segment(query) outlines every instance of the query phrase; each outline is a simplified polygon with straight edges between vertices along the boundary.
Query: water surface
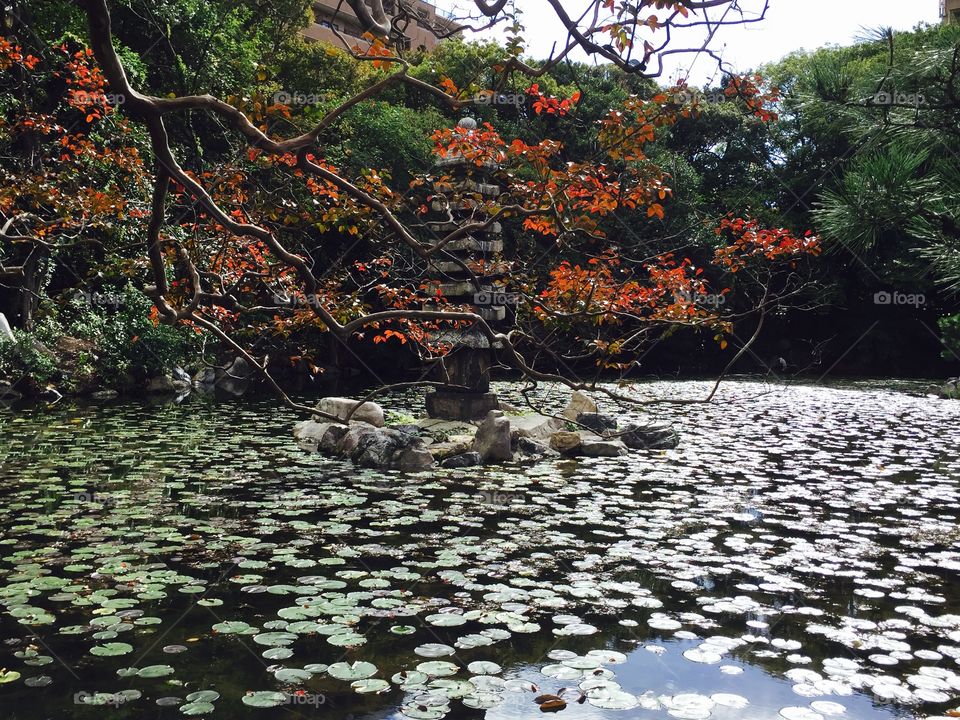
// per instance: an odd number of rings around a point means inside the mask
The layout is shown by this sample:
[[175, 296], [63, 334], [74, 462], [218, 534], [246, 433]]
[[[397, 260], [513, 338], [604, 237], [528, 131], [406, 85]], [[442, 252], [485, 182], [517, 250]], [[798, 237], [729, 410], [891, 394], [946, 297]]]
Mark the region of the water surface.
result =
[[[304, 453], [291, 442], [292, 414], [269, 401], [110, 404], [0, 411], [0, 669], [2, 716], [12, 718], [405, 718], [542, 718], [535, 697], [565, 688], [563, 718], [935, 718], [960, 705], [960, 610], [956, 593], [960, 550], [960, 403], [923, 397], [910, 382], [782, 387], [747, 381], [727, 383], [714, 403], [658, 406], [634, 414], [674, 423], [684, 438], [679, 448], [618, 458], [437, 471], [418, 476], [371, 471]], [[643, 384], [632, 391], [647, 397], [700, 398], [707, 382]], [[533, 395], [550, 409], [562, 408], [566, 393], [540, 389]], [[519, 385], [501, 385], [499, 391], [519, 404]], [[395, 396], [385, 404], [409, 412], [405, 397]]]

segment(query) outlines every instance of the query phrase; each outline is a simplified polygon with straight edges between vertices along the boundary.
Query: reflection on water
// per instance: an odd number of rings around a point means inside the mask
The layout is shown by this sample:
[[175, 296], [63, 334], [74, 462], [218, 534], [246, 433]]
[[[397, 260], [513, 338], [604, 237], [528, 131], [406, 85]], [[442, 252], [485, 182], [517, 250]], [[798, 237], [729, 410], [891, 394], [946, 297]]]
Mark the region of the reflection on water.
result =
[[[0, 694], [9, 717], [209, 717], [541, 718], [535, 696], [560, 694], [565, 718], [785, 718], [789, 720], [939, 716], [960, 704], [960, 616], [957, 605], [960, 404], [913, 395], [908, 383], [780, 387], [732, 381], [713, 404], [655, 406], [644, 414], [676, 424], [684, 440], [678, 449], [587, 461], [558, 460], [530, 466], [438, 471], [420, 477], [364, 470], [300, 452], [290, 438], [293, 415], [261, 400], [227, 404], [66, 406], [0, 415], [0, 597], [1, 604]], [[708, 383], [643, 384], [633, 392], [677, 398], [704, 397]], [[564, 406], [565, 393], [540, 389], [533, 396], [554, 410]], [[519, 386], [503, 385], [499, 391], [519, 405]], [[386, 403], [406, 410], [403, 396]]]

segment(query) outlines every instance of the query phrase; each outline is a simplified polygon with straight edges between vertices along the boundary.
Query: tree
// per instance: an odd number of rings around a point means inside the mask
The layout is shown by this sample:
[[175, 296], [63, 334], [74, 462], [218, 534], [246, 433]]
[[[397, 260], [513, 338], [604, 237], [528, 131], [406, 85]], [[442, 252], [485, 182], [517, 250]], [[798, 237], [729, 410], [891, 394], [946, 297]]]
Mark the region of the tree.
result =
[[[590, 157], [572, 159], [559, 139], [505, 139], [490, 123], [474, 129], [441, 127], [433, 136], [437, 156], [458, 155], [479, 167], [492, 160], [502, 168], [503, 193], [494, 199], [431, 173], [414, 179], [412, 190], [392, 187], [389, 175], [364, 165], [354, 177], [331, 161], [352, 113], [404, 88], [451, 112], [464, 104], [466, 91], [448, 77], [419, 79], [400, 48], [390, 46], [398, 18], [385, 26], [380, 2], [353, 7], [372, 30], [367, 43], [352, 52], [370, 67], [356, 92], [341, 101], [304, 110], [235, 97], [229, 102], [211, 95], [151, 95], [136, 89], [115, 46], [110, 11], [105, 0], [83, 0], [92, 52], [103, 72], [107, 90], [120, 100], [123, 115], [146, 129], [154, 162], [152, 205], [145, 241], [158, 322], [188, 325], [211, 334], [255, 364], [279, 392], [268, 372], [242, 345], [242, 339], [270, 326], [278, 333], [307, 324], [341, 342], [374, 330], [375, 339], [413, 345], [426, 360], [450, 349], [434, 341], [444, 328], [472, 326], [499, 348], [499, 360], [529, 377], [583, 386], [567, 373], [544, 372], [535, 367], [543, 355], [563, 364], [551, 343], [559, 331], [571, 333], [576, 360], [589, 359], [597, 368], [629, 368], [642, 343], [680, 326], [707, 328], [724, 347], [733, 321], [700, 302], [712, 292], [702, 262], [668, 253], [627, 257], [611, 239], [609, 223], [616, 212], [628, 211], [655, 223], [663, 219], [671, 192], [667, 175], [648, 157], [646, 149], [662, 131], [699, 112], [698, 100], [681, 84], [647, 98], [625, 93], [621, 103], [589, 128]], [[707, 42], [726, 21], [716, 22], [709, 14], [732, 3], [645, 1], [639, 6], [599, 2], [593, 21], [574, 22], [558, 2], [547, 2], [569, 30], [567, 47], [540, 64], [521, 59], [519, 26], [502, 1], [490, 6], [478, 0], [476, 8], [487, 24], [513, 20], [513, 37], [491, 69], [489, 93], [521, 87], [525, 114], [542, 123], [545, 136], [576, 115], [583, 93], [561, 94], [546, 77], [577, 46], [631, 75], [657, 77], [665, 54], [703, 50], [703, 46], [676, 49], [639, 39], [645, 32], [705, 28]], [[513, 277], [523, 301], [515, 328], [501, 333], [473, 311], [424, 292], [423, 271], [435, 258], [462, 265], [479, 289], [476, 272], [446, 250], [448, 244], [502, 220], [516, 223], [528, 234], [514, 261], [533, 248], [554, 259], [546, 273], [533, 264]], [[790, 275], [801, 255], [817, 251], [816, 241], [780, 229], [765, 231], [749, 218], [718, 229], [735, 232], [734, 242], [715, 253], [715, 279], [735, 270], [747, 275], [757, 260], [785, 264]], [[417, 192], [440, 186], [447, 202], [470, 210], [469, 222], [440, 238], [423, 237], [422, 206], [410, 202]], [[196, 146], [189, 131], [179, 131], [195, 170], [181, 164], [169, 126], [180, 116], [201, 116], [225, 127], [220, 153]], [[776, 95], [751, 78], [730, 78], [724, 91], [760, 120], [772, 119]], [[779, 302], [768, 274], [755, 274], [762, 290], [755, 311], [762, 315]], [[365, 263], [351, 256], [350, 237], [362, 238], [382, 250]], [[215, 168], [203, 168], [199, 159], [216, 157], [240, 142], [248, 148]], [[563, 252], [582, 258], [561, 261]]]

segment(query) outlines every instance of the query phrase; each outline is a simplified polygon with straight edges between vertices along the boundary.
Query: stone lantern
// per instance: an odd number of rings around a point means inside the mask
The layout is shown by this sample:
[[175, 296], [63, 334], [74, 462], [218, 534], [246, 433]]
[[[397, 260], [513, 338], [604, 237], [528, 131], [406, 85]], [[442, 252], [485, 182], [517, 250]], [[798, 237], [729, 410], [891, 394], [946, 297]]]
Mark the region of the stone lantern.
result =
[[[499, 408], [497, 396], [490, 391], [491, 346], [488, 339], [479, 328], [443, 331], [436, 339], [452, 346], [451, 351], [437, 362], [432, 371], [432, 379], [450, 386], [426, 394], [426, 407], [429, 417], [457, 420], [482, 419], [490, 410]], [[472, 310], [492, 324], [506, 318], [505, 295], [496, 291], [489, 276], [491, 267], [498, 260], [503, 250], [502, 229], [499, 222], [493, 222], [482, 232], [469, 234], [445, 245], [443, 249], [469, 267], [475, 279], [458, 263], [439, 255], [430, 264], [431, 286], [453, 303], [472, 306]], [[496, 198], [501, 190], [492, 177], [500, 166], [491, 160], [480, 167], [456, 153], [437, 160], [437, 168], [449, 177], [458, 195], [479, 195], [482, 200]], [[466, 222], [477, 222], [485, 219], [470, 213], [475, 203], [467, 198], [454, 201], [437, 191], [431, 203], [427, 221], [433, 244]], [[477, 121], [467, 116], [457, 124], [470, 132], [477, 128]]]

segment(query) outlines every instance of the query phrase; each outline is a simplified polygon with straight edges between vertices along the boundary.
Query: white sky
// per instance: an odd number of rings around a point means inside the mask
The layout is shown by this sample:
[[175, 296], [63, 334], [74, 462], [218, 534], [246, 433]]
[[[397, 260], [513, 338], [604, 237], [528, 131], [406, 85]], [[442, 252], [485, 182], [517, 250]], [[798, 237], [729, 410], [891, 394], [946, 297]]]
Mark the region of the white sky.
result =
[[[934, 23], [939, 21], [939, 0], [772, 0], [764, 21], [744, 26], [727, 26], [719, 29], [711, 47], [740, 73], [767, 62], [774, 61], [798, 49], [814, 49], [827, 44], [848, 44], [866, 30], [886, 26], [905, 31], [924, 21]], [[564, 39], [563, 29], [544, 0], [515, 0], [523, 12], [529, 55], [540, 58], [548, 56], [553, 42]], [[700, 85], [713, 78], [717, 63], [709, 57], [679, 54], [671, 57], [666, 65], [668, 70], [660, 80], [664, 85], [686, 74], [691, 84]], [[703, 29], [676, 32], [673, 47], [702, 45]], [[588, 0], [562, 0], [570, 16], [579, 15], [588, 4]], [[748, 16], [762, 7], [762, 0], [741, 0], [740, 4]], [[502, 28], [484, 35], [502, 40], [504, 36]], [[439, 0], [440, 7], [451, 7], [451, 0]], [[457, 4], [463, 8], [466, 4], [461, 0]], [[585, 54], [575, 59], [586, 60]], [[680, 32], [692, 33], [681, 37]]]

